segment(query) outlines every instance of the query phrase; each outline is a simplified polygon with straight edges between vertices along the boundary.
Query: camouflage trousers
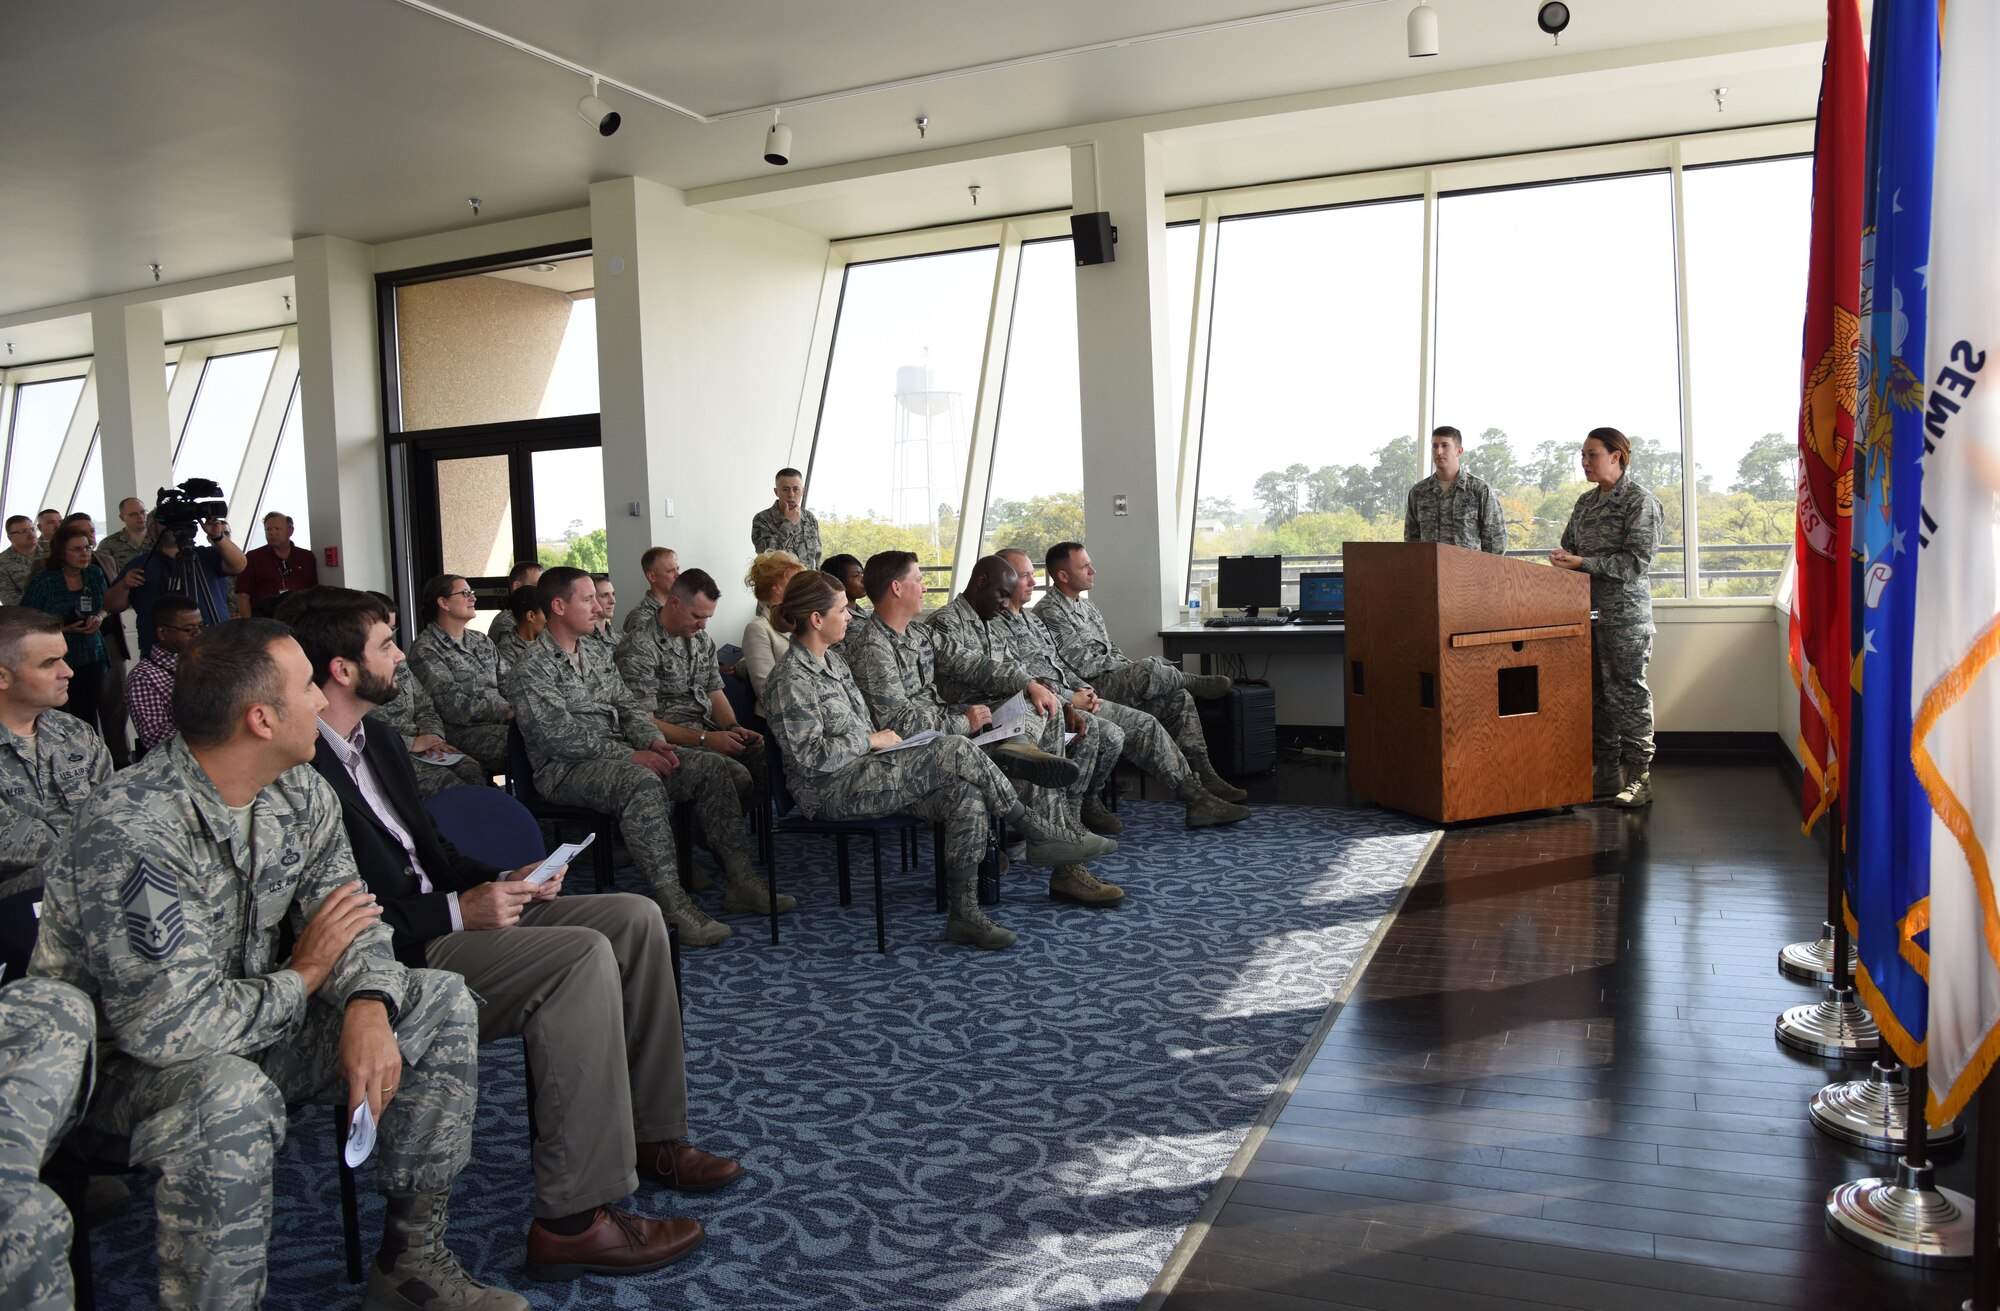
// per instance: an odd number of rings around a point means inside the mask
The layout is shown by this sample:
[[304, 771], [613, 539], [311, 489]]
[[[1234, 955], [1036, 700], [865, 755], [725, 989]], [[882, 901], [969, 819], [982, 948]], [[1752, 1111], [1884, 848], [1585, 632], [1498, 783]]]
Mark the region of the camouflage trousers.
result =
[[795, 788], [802, 809], [813, 818], [862, 819], [904, 814], [945, 826], [945, 863], [948, 871], [969, 871], [984, 858], [990, 839], [992, 816], [1010, 812], [1017, 800], [1012, 782], [984, 753], [962, 737], [945, 737], [926, 745], [892, 753], [869, 755], [842, 768], [817, 787]]
[[445, 725], [445, 739], [477, 764], [484, 777], [507, 772], [507, 727], [506, 723]]
[[27, 1311], [69, 1311], [74, 1296], [68, 1258], [73, 1220], [63, 1203], [39, 1179], [40, 1169], [76, 1121], [84, 1105], [95, 1034], [94, 1006], [83, 992], [53, 979], [29, 978], [12, 983], [0, 996], [0, 1303]]
[[1185, 755], [1159, 719], [1135, 707], [1100, 698], [1099, 708], [1091, 714], [1116, 726], [1123, 732], [1122, 757], [1167, 786], [1177, 795], [1194, 777]]
[[452, 788], [467, 786], [488, 786], [489, 778], [481, 764], [468, 754], [465, 758], [447, 766], [434, 763], [415, 755], [410, 758], [417, 781], [420, 798], [427, 798]]
[[1135, 661], [1092, 682], [1101, 698], [1140, 710], [1156, 719], [1172, 737], [1188, 765], [1198, 773], [1212, 773], [1200, 719], [1191, 694], [1185, 688], [1187, 676], [1177, 665], [1157, 660]]
[[[248, 1056], [216, 1056], [156, 1068], [119, 1054], [107, 1058], [86, 1126], [130, 1139], [129, 1159], [154, 1175], [160, 1299], [164, 1308], [256, 1308], [263, 1298], [273, 1205], [272, 1161], [286, 1134], [289, 1102], [337, 1103], [336, 1116], [344, 1121], [347, 1093], [338, 1063], [343, 1011], [316, 998], [297, 1034]], [[414, 969], [394, 1033], [406, 1064], [402, 1079], [378, 1126], [375, 1162], [378, 1190], [386, 1195], [415, 1196], [446, 1192], [468, 1159], [477, 1091], [477, 1007], [458, 974]]]
[[615, 814], [627, 847], [662, 907], [672, 908], [683, 897], [671, 819], [673, 803], [689, 800], [712, 853], [730, 871], [751, 869], [743, 819], [752, 786], [748, 770], [718, 753], [695, 750], [679, 752], [680, 768], [665, 780], [624, 756], [552, 767], [536, 780], [539, 790], [551, 801]]
[[1624, 781], [1635, 780], [1648, 772], [1655, 751], [1653, 701], [1647, 677], [1654, 635], [1639, 626], [1596, 631], [1592, 644], [1592, 732], [1594, 784], [1599, 791], [1618, 791], [1621, 768]]

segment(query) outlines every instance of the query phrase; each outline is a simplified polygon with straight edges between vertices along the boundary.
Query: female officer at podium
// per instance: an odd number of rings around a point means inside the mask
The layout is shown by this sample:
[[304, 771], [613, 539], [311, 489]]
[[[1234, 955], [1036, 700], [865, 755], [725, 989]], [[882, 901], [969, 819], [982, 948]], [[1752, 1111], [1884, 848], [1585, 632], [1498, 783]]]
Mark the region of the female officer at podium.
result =
[[1593, 636], [1593, 742], [1594, 792], [1620, 806], [1638, 808], [1651, 802], [1649, 770], [1654, 751], [1653, 704], [1647, 677], [1654, 632], [1649, 573], [1662, 536], [1663, 510], [1657, 498], [1630, 476], [1631, 442], [1619, 429], [1594, 428], [1583, 442], [1581, 460], [1586, 480], [1596, 485], [1578, 499], [1551, 560], [1556, 567], [1586, 572], [1590, 577], [1592, 605], [1598, 616]]

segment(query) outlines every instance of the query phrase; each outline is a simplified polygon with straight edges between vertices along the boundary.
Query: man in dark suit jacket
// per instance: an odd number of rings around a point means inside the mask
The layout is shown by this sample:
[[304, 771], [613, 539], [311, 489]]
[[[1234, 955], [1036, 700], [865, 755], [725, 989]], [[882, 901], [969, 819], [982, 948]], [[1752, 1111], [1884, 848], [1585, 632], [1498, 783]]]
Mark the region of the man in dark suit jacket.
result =
[[526, 1273], [541, 1280], [574, 1279], [585, 1273], [620, 1275], [654, 1270], [691, 1250], [703, 1237], [699, 1221], [646, 1219], [611, 1207], [636, 1189], [640, 1172], [681, 1191], [705, 1191], [731, 1183], [741, 1171], [736, 1163], [686, 1143], [686, 1096], [681, 1031], [664, 920], [651, 899], [618, 893], [557, 899], [562, 875], [538, 886], [522, 882], [533, 866], [503, 871], [460, 853], [443, 839], [421, 805], [412, 766], [398, 734], [366, 713], [393, 697], [400, 652], [394, 643], [389, 608], [364, 592], [321, 587], [289, 613], [327, 702], [313, 765], [337, 792], [359, 871], [380, 902], [400, 960], [460, 973], [481, 1001], [480, 1040], [522, 1034], [535, 1079], [537, 1217], [529, 1232]]

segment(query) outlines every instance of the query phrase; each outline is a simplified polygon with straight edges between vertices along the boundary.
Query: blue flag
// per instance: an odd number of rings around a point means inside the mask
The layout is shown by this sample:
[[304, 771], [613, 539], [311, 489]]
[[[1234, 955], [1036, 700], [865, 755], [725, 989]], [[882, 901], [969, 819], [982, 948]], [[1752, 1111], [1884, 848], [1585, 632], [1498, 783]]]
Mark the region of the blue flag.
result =
[[1925, 1063], [1928, 1022], [1928, 913], [1931, 813], [1911, 762], [1912, 673], [1924, 429], [1923, 404], [1933, 161], [1937, 123], [1939, 43], [1937, 0], [1877, 0], [1873, 17], [1862, 279], [1860, 416], [1856, 426], [1853, 509], [1852, 687], [1846, 847], [1848, 919], [1860, 960], [1858, 988], [1889, 1045], [1907, 1066]]

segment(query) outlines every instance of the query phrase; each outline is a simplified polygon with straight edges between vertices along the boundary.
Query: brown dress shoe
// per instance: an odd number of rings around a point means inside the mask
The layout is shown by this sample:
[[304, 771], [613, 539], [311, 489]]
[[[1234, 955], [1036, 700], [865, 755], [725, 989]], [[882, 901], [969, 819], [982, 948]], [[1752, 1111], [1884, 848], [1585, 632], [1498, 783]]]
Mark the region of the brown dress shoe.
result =
[[681, 1192], [705, 1192], [717, 1190], [734, 1182], [741, 1175], [741, 1166], [736, 1160], [702, 1151], [683, 1139], [639, 1144], [637, 1169], [640, 1174]]
[[592, 1225], [578, 1236], [562, 1236], [549, 1231], [538, 1222], [529, 1229], [525, 1273], [532, 1279], [547, 1282], [574, 1280], [586, 1274], [625, 1276], [651, 1271], [678, 1260], [700, 1244], [705, 1234], [699, 1221], [684, 1218], [650, 1219], [607, 1207], [599, 1207]]

